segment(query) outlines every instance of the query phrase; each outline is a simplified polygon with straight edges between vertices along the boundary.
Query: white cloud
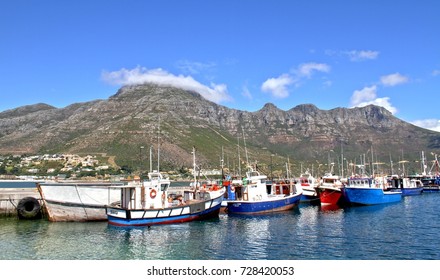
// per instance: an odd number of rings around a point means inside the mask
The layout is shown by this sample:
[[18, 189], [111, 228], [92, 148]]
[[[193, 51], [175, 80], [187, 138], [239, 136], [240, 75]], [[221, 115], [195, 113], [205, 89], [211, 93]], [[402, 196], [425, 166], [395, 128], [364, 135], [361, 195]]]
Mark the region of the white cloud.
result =
[[432, 73], [433, 76], [440, 76], [440, 70], [434, 70]]
[[356, 90], [353, 94], [351, 98], [351, 103], [352, 107], [364, 107], [368, 105], [374, 105], [383, 107], [389, 111], [393, 114], [397, 113], [397, 108], [393, 107], [389, 100], [390, 100], [389, 97], [378, 98], [377, 95], [377, 88], [375, 85], [370, 87], [366, 87], [361, 90]]
[[[261, 89], [264, 92], [269, 92], [274, 96], [278, 98], [284, 98], [289, 96], [289, 92], [288, 87], [293, 84], [299, 86], [301, 79], [310, 78], [316, 72], [326, 72], [326, 73], [330, 71], [330, 65], [324, 64], [311, 62], [309, 63], [305, 63], [300, 65], [296, 68], [292, 70], [292, 73], [281, 74], [278, 78], [269, 78], [262, 84]], [[330, 84], [325, 82], [325, 86]]]
[[361, 90], [355, 90], [351, 98], [351, 105], [355, 107], [359, 104], [360, 104], [367, 101], [367, 102], [373, 100], [377, 97], [376, 90], [377, 92], [377, 88], [376, 86], [372, 86], [370, 87], [366, 87]]
[[227, 86], [223, 84], [215, 84], [213, 83], [209, 86], [204, 85], [194, 79], [190, 76], [176, 75], [169, 73], [161, 68], [153, 69], [149, 69], [139, 66], [133, 69], [127, 69], [123, 68], [117, 71], [110, 72], [104, 71], [102, 74], [102, 78], [105, 82], [116, 85], [131, 85], [147, 83], [152, 83], [160, 85], [177, 87], [186, 90], [196, 91], [208, 100], [218, 103], [231, 100], [227, 90]]
[[411, 122], [413, 124], [420, 127], [431, 130], [435, 131], [440, 132], [440, 120], [436, 119], [427, 119], [423, 120], [418, 120]]
[[386, 97], [382, 98], [376, 98], [376, 99], [360, 103], [353, 107], [364, 107], [368, 105], [374, 105], [382, 107], [386, 109], [392, 113], [394, 115], [396, 112], [397, 114], [397, 109], [391, 105], [391, 104], [389, 101], [389, 97]]
[[409, 81], [409, 78], [398, 73], [394, 73], [396, 74], [392, 74], [384, 76], [383, 76], [380, 78], [381, 82], [384, 86], [394, 86], [405, 83]]
[[379, 54], [379, 52], [378, 51], [364, 50], [359, 51], [357, 50], [347, 51], [346, 53], [349, 57], [351, 61], [357, 61], [372, 60], [377, 58]]
[[262, 91], [265, 92], [269, 92], [276, 97], [280, 98], [284, 98], [288, 96], [289, 94], [287, 87], [293, 83], [294, 81], [290, 75], [286, 74], [283, 74], [277, 78], [270, 78], [263, 83], [261, 87]]
[[330, 66], [326, 64], [310, 62], [312, 63], [309, 63], [301, 64], [295, 72], [298, 73], [299, 76], [304, 76], [310, 78], [314, 71], [322, 72], [326, 72], [326, 73], [330, 71]]

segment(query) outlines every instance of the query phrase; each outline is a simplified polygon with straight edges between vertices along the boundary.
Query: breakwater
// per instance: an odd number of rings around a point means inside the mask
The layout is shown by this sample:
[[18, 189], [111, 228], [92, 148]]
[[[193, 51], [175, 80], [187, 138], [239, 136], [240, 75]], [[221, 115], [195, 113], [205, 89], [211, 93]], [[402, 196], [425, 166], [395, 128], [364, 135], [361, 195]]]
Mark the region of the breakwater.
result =
[[36, 188], [0, 188], [0, 216], [17, 216], [17, 208], [20, 204], [20, 202], [24, 202], [23, 200], [27, 198], [33, 198], [37, 200], [41, 205], [41, 197], [39, 193]]

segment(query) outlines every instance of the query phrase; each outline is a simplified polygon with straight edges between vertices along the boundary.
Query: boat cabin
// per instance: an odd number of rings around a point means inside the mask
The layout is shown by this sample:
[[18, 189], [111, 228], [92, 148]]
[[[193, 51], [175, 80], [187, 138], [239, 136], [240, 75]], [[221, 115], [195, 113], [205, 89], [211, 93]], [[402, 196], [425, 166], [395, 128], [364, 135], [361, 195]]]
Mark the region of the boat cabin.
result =
[[370, 178], [349, 178], [348, 181], [348, 187], [367, 188], [371, 188], [372, 186], [372, 179]]

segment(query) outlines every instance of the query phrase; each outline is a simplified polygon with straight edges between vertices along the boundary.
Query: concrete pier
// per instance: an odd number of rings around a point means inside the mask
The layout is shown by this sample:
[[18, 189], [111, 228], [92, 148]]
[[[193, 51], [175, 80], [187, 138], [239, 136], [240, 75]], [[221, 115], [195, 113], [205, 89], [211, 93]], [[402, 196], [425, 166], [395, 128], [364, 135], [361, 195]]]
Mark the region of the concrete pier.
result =
[[42, 204], [41, 200], [41, 196], [36, 188], [0, 188], [0, 217], [5, 216], [18, 216], [16, 207], [22, 198], [29, 197], [34, 197], [40, 202], [40, 206]]

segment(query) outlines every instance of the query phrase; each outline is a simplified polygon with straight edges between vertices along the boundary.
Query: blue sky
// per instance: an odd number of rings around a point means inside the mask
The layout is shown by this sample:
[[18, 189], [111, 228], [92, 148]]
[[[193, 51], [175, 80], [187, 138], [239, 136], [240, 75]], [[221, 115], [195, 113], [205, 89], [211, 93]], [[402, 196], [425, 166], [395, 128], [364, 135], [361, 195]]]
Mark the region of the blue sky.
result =
[[0, 111], [42, 102], [58, 107], [64, 107], [73, 103], [109, 98], [123, 85], [144, 82], [151, 82], [174, 85], [199, 92], [208, 99], [231, 108], [256, 112], [269, 102], [286, 111], [300, 104], [311, 103], [324, 110], [340, 107], [349, 108], [373, 103], [385, 107], [397, 117], [420, 126], [440, 131], [440, 111], [436, 105], [440, 94], [440, 2], [436, 0], [367, 1], [227, 0], [217, 1], [167, 0], [155, 1], [119, 0], [92, 1], [2, 0], [0, 6]]

